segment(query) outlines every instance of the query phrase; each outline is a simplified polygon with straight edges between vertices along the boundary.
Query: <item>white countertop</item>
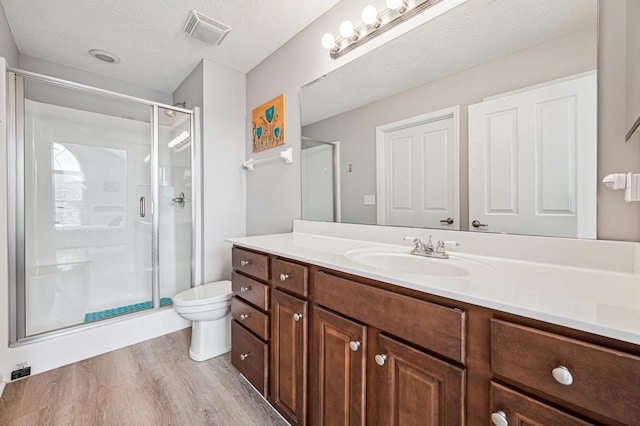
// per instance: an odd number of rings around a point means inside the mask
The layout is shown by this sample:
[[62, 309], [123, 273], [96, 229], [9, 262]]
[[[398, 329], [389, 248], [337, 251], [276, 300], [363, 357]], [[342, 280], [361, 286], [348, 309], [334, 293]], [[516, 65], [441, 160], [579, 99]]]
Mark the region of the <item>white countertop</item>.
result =
[[485, 256], [463, 252], [464, 245], [458, 250], [448, 250], [452, 258], [438, 261], [454, 265], [463, 265], [470, 273], [465, 276], [456, 277], [415, 274], [386, 270], [351, 260], [350, 252], [368, 250], [409, 253], [411, 246], [358, 239], [352, 239], [298, 232], [291, 233], [227, 239], [231, 243], [243, 247], [271, 253], [288, 258], [452, 299], [577, 329], [640, 345], [640, 278], [630, 271], [622, 271], [561, 265], [550, 263]]

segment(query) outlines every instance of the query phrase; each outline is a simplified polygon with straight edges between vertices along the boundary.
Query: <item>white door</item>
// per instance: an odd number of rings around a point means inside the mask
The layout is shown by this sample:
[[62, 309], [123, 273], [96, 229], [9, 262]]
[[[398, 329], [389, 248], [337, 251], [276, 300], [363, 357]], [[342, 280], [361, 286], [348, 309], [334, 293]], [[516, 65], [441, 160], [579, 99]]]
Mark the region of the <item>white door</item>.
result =
[[469, 230], [474, 231], [487, 231], [537, 235], [590, 238], [596, 238], [596, 190], [597, 82], [595, 72], [582, 76], [492, 99], [469, 107]]
[[459, 219], [458, 120], [458, 106], [449, 109], [377, 127], [377, 196], [378, 200], [377, 217], [377, 224], [448, 229], [460, 229]]

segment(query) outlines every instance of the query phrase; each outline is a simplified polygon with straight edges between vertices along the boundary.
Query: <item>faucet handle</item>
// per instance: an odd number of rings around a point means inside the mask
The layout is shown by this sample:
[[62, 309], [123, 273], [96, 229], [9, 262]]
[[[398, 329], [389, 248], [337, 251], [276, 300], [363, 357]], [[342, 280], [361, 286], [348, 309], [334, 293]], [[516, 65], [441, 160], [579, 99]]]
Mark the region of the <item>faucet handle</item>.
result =
[[437, 246], [435, 251], [439, 253], [445, 253], [445, 242], [442, 240], [438, 240], [437, 242]]
[[421, 240], [419, 238], [410, 236], [406, 236], [402, 238], [405, 241], [410, 241], [414, 244], [416, 249], [422, 244]]
[[426, 249], [430, 251], [433, 251], [434, 249], [434, 245], [432, 241], [432, 235], [427, 236], [429, 237], [428, 241], [425, 245]]

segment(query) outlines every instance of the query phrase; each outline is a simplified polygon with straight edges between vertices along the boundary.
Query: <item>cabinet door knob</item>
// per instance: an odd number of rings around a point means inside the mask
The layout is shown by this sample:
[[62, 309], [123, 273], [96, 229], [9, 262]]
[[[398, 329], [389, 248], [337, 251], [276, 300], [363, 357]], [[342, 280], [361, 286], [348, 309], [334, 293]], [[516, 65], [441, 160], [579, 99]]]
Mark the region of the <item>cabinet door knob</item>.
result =
[[290, 275], [288, 274], [281, 273], [279, 277], [281, 281], [285, 281], [286, 279], [290, 277]]
[[384, 365], [387, 358], [387, 355], [385, 354], [376, 354], [375, 357], [375, 361], [379, 366], [383, 366]]
[[252, 315], [248, 314], [241, 314], [240, 316], [240, 320], [245, 320], [245, 319], [250, 317]]
[[472, 222], [472, 226], [476, 228], [481, 227], [485, 227], [489, 226], [487, 224], [483, 224], [479, 221], [477, 220], [473, 220]]
[[506, 414], [503, 411], [499, 410], [500, 411], [493, 412], [491, 415], [491, 420], [494, 426], [508, 426], [508, 422]]
[[440, 223], [445, 223], [450, 225], [454, 223], [454, 219], [450, 217], [449, 217], [446, 219], [440, 220]]
[[247, 352], [249, 353], [240, 354], [240, 359], [243, 361], [250, 356], [251, 356], [251, 352]]
[[573, 378], [571, 373], [567, 367], [560, 365], [552, 370], [552, 374], [554, 379], [559, 383], [563, 385], [571, 385], [573, 382]]
[[358, 350], [361, 345], [361, 342], [359, 341], [355, 341], [351, 340], [349, 344], [350, 349], [355, 352], [356, 351]]
[[298, 321], [303, 318], [303, 314], [301, 314], [295, 313], [293, 316], [294, 320], [297, 321]]
[[240, 264], [242, 267], [246, 266], [250, 264], [250, 261], [246, 260], [242, 260], [241, 259]]
[[248, 287], [242, 287], [241, 286], [240, 291], [243, 293], [250, 290], [251, 289], [250, 286]]

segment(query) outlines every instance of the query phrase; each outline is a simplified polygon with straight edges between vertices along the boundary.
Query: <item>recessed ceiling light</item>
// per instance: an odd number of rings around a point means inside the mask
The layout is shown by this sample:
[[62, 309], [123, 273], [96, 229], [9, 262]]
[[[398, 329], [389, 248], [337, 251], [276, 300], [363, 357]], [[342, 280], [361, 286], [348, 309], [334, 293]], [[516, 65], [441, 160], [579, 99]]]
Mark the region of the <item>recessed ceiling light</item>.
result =
[[113, 63], [115, 64], [120, 62], [120, 58], [115, 55], [112, 53], [106, 51], [94, 49], [93, 49], [89, 51], [89, 54], [97, 59], [107, 63]]

